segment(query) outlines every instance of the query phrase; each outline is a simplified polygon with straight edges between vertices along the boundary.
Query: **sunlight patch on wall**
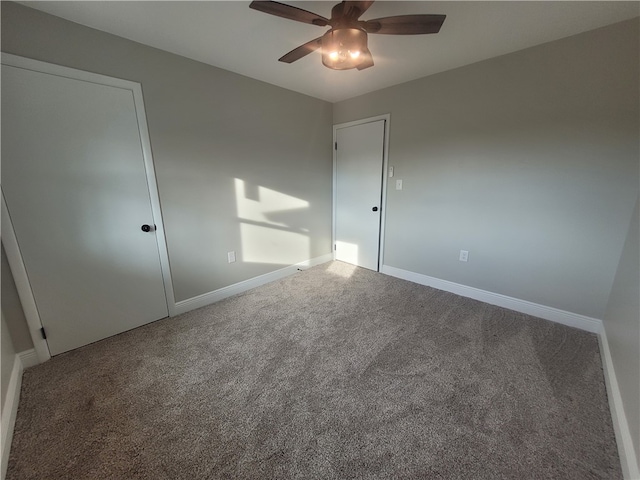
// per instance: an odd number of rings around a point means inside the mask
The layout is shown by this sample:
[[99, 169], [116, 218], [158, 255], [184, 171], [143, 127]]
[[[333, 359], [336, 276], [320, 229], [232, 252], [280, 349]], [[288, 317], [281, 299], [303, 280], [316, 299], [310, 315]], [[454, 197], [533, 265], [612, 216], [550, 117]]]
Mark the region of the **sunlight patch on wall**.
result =
[[242, 243], [242, 260], [248, 262], [276, 264], [288, 265], [302, 260], [308, 258], [309, 252], [309, 238], [303, 234], [281, 230], [245, 223], [241, 223], [240, 227]]
[[237, 212], [240, 223], [241, 245], [242, 250], [241, 259], [245, 262], [288, 265], [310, 258], [310, 241], [307, 228], [302, 227], [308, 214], [309, 202], [259, 185], [252, 185], [241, 179], [235, 178], [235, 187]]
[[262, 186], [251, 186], [246, 184], [245, 181], [235, 178], [236, 199], [238, 218], [245, 220], [251, 220], [255, 222], [262, 222], [267, 224], [287, 227], [292, 225], [287, 221], [285, 212], [309, 208], [309, 202]]

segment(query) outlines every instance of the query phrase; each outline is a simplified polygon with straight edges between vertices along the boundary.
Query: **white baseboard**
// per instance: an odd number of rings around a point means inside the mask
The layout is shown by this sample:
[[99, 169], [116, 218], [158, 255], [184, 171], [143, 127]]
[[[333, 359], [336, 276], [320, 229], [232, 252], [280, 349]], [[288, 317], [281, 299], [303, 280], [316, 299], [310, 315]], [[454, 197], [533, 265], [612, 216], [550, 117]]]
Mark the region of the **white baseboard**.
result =
[[278, 280], [295, 273], [302, 267], [312, 267], [333, 260], [333, 254], [331, 253], [308, 260], [265, 274], [210, 292], [185, 300], [175, 303], [175, 314], [178, 315], [216, 302], [233, 295], [247, 291], [270, 282]]
[[599, 333], [603, 327], [601, 320], [562, 310], [503, 295], [494, 293], [417, 273], [389, 266], [383, 264], [381, 273], [453, 293], [494, 305], [506, 308], [593, 333]]
[[13, 435], [19, 402], [22, 379], [24, 368], [35, 365], [39, 363], [36, 350], [32, 349], [15, 355], [13, 366], [7, 390], [5, 402], [1, 414], [1, 442], [2, 446], [1, 457], [1, 479], [4, 480], [6, 474]]
[[605, 329], [603, 328], [599, 335], [599, 343], [608, 398], [622, 469], [625, 480], [640, 480], [640, 466], [637, 459], [628, 424], [624, 410], [623, 403], [614, 369]]
[[41, 363], [38, 357], [37, 353], [35, 349], [30, 349], [17, 354], [20, 358], [22, 364], [23, 370], [37, 365]]

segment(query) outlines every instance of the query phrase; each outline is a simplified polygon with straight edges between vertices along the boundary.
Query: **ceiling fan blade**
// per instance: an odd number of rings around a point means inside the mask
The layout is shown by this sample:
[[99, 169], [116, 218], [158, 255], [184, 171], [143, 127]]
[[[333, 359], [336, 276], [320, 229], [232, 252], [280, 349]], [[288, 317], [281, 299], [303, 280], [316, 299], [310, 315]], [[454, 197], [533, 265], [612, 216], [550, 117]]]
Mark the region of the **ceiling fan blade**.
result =
[[365, 49], [361, 54], [365, 56], [365, 58], [363, 62], [357, 66], [358, 71], [359, 70], [363, 70], [367, 68], [372, 67], [374, 64], [373, 59], [371, 53], [367, 47], [366, 51]]
[[416, 14], [418, 15], [408, 15], [385, 17], [362, 22], [361, 25], [367, 33], [401, 35], [408, 35], [438, 33], [447, 15]]
[[328, 26], [329, 20], [319, 15], [299, 8], [273, 1], [257, 1], [253, 0], [249, 6], [250, 8], [269, 14], [292, 20], [319, 26]]
[[315, 51], [316, 50], [321, 47], [321, 41], [322, 37], [318, 37], [294, 49], [283, 56], [278, 60], [285, 63], [292, 63]]

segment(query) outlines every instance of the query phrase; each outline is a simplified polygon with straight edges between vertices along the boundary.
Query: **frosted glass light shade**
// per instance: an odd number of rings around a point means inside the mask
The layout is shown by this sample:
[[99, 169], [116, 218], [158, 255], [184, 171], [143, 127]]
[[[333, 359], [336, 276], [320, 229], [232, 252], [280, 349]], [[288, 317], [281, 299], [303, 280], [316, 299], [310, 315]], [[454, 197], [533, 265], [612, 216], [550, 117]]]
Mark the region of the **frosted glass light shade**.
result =
[[343, 70], [355, 68], [366, 59], [364, 54], [367, 48], [367, 34], [362, 30], [355, 28], [340, 28], [328, 31], [322, 38], [322, 61], [325, 66], [337, 70]]

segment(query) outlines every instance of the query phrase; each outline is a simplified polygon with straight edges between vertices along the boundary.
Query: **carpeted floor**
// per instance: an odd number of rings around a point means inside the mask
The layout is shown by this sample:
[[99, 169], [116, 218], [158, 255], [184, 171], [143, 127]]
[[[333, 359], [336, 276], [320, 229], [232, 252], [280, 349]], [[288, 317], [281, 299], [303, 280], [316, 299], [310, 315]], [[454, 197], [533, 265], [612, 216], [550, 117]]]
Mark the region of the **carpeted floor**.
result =
[[172, 319], [163, 320], [62, 355], [25, 372], [7, 479], [334, 479], [341, 478], [500, 479], [622, 479], [595, 335], [334, 261]]

